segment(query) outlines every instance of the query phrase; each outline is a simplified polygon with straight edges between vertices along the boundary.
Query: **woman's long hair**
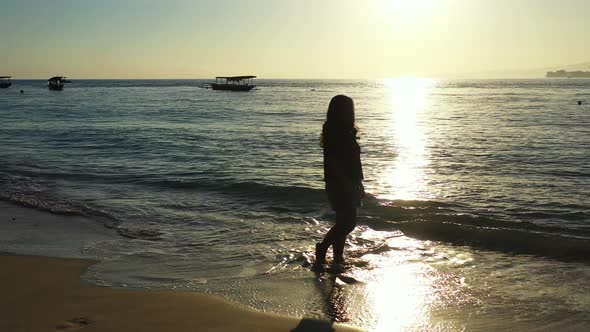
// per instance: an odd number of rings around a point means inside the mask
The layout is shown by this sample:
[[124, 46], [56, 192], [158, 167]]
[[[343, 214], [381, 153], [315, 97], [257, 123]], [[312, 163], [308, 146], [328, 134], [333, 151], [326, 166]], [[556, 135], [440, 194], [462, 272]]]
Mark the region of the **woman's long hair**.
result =
[[350, 97], [342, 95], [337, 95], [331, 99], [328, 109], [326, 120], [323, 125], [322, 133], [320, 137], [320, 145], [325, 148], [327, 141], [336, 141], [340, 139], [345, 138], [350, 135], [356, 139], [357, 137], [358, 129], [355, 124], [354, 103]]

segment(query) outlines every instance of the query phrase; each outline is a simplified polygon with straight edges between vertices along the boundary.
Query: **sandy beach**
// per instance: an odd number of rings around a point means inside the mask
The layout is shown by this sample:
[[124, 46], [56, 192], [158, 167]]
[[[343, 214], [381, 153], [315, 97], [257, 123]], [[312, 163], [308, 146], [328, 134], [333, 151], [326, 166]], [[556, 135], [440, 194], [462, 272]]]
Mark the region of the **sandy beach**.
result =
[[0, 331], [72, 331], [80, 329], [84, 331], [358, 331], [352, 328], [341, 325], [332, 325], [326, 322], [285, 317], [257, 312], [243, 308], [217, 297], [189, 292], [157, 291], [141, 291], [103, 288], [91, 285], [81, 280], [80, 275], [94, 262], [89, 260], [5, 255], [0, 257], [0, 275], [1, 311]]
[[70, 257], [89, 257], [82, 252], [82, 247], [91, 243], [113, 240], [119, 237], [114, 230], [106, 228], [99, 223], [86, 217], [57, 215], [0, 201], [0, 243], [6, 251], [22, 253], [27, 255], [0, 254], [0, 331], [4, 332], [23, 331], [74, 331], [80, 329], [84, 331], [359, 331], [344, 325], [333, 325], [329, 322], [289, 317], [258, 312], [233, 303], [220, 297], [194, 292], [118, 289], [96, 286], [84, 281], [81, 277], [96, 260]]

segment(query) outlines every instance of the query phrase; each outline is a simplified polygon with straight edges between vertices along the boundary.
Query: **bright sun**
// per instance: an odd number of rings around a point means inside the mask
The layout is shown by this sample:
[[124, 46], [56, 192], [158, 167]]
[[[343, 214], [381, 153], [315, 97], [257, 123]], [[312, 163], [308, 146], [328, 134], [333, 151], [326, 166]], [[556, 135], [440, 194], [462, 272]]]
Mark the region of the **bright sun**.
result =
[[387, 9], [390, 10], [397, 19], [406, 20], [411, 20], [425, 15], [431, 13], [435, 2], [435, 0], [381, 0], [384, 4]]

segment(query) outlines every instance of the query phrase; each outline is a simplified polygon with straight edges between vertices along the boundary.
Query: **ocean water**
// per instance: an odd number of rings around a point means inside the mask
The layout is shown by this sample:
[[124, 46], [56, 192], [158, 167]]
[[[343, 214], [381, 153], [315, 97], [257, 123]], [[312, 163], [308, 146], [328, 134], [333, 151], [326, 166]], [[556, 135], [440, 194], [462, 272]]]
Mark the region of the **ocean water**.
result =
[[[13, 87], [0, 91], [0, 199], [57, 214], [86, 216], [119, 233], [118, 239], [93, 243], [81, 249], [82, 254], [102, 260], [84, 276], [89, 282], [112, 287], [191, 290], [217, 294], [258, 310], [344, 322], [373, 331], [464, 330], [585, 330], [590, 324], [590, 80], [437, 80], [410, 78], [374, 81], [257, 80], [259, 88], [246, 94], [199, 89], [200, 80], [75, 80], [62, 91], [48, 91], [44, 81], [15, 81]], [[306, 266], [314, 247], [334, 221], [323, 191], [322, 154], [318, 139], [330, 98], [342, 92], [355, 100], [366, 186], [369, 195], [359, 211], [359, 225], [348, 241], [349, 266], [344, 274], [314, 273]], [[13, 242], [0, 242], [0, 251], [19, 251]]]

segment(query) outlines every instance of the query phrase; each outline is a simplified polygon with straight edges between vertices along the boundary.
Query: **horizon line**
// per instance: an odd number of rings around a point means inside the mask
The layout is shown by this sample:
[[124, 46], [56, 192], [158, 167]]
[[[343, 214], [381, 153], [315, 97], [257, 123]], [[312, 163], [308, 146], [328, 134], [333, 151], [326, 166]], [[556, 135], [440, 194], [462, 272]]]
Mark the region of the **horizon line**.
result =
[[[530, 76], [482, 76], [480, 77], [468, 75], [462, 76], [438, 76], [408, 75], [400, 75], [395, 76], [372, 78], [353, 78], [349, 77], [331, 78], [321, 78], [313, 77], [305, 78], [297, 77], [299, 78], [287, 77], [259, 77], [255, 80], [373, 80], [396, 79], [423, 79], [442, 80], [465, 79], [527, 79], [546, 78], [545, 75], [532, 77]], [[152, 77], [142, 78], [99, 78], [79, 77], [63, 76], [73, 80], [214, 80], [214, 77], [202, 78], [156, 78]], [[29, 77], [16, 78], [15, 76], [11, 76], [11, 80], [47, 80], [47, 78], [41, 78], [37, 77], [33, 78]]]

